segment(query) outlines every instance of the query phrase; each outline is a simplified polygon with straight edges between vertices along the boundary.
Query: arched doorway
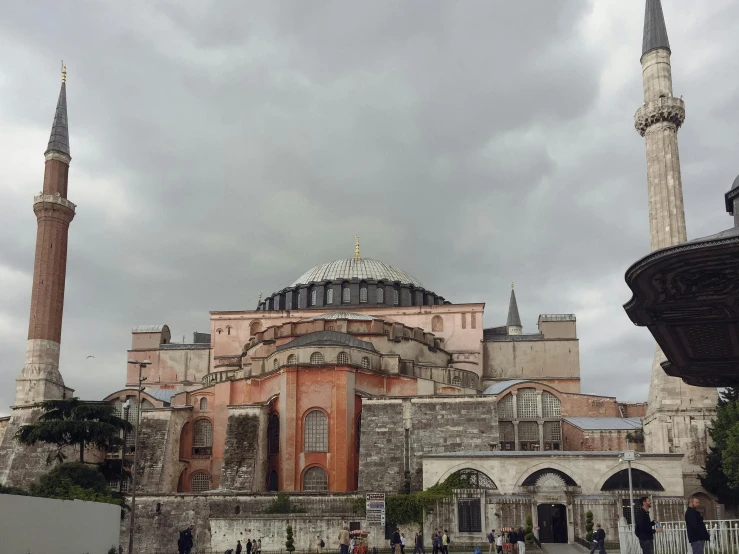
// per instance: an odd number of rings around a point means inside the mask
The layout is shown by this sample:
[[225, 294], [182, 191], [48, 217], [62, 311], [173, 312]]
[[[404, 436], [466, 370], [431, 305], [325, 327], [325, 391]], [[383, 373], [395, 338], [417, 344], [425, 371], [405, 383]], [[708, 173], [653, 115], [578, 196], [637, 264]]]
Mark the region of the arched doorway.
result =
[[539, 535], [539, 539], [541, 543], [568, 543], [567, 513], [565, 504], [539, 504], [537, 508]]

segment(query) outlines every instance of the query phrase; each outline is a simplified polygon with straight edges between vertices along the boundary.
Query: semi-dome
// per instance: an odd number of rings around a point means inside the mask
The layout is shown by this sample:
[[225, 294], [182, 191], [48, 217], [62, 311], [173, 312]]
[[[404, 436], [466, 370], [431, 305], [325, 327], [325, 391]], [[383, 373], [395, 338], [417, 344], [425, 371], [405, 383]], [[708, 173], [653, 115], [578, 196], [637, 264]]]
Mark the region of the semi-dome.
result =
[[349, 259], [338, 260], [313, 267], [300, 276], [291, 286], [301, 285], [325, 281], [361, 279], [379, 281], [400, 282], [398, 283], [413, 285], [417, 287], [423, 287], [420, 281], [408, 273], [380, 261], [367, 258], [353, 258]]

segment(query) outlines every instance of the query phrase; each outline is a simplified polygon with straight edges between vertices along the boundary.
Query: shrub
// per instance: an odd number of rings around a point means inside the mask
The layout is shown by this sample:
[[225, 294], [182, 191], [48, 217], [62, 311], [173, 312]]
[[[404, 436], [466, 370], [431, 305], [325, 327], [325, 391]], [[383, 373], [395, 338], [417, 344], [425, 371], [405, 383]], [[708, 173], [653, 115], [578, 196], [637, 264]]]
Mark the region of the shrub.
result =
[[293, 538], [293, 531], [292, 526], [288, 523], [286, 530], [286, 542], [285, 544], [287, 552], [294, 552], [295, 548]]
[[532, 515], [528, 514], [526, 517], [524, 530], [525, 534], [525, 541], [527, 545], [534, 545], [535, 539], [533, 532], [533, 522]]
[[589, 509], [586, 513], [586, 524], [585, 526], [586, 534], [585, 538], [588, 543], [592, 542], [594, 524], [593, 523], [593, 513]]

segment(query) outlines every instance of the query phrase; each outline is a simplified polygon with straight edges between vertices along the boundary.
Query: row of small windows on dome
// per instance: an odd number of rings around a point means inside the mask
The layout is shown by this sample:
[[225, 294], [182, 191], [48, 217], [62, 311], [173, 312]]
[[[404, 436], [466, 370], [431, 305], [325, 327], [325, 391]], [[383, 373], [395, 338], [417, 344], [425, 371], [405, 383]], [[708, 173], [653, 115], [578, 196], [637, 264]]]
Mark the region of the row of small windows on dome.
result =
[[[320, 365], [325, 363], [325, 358], [321, 352], [313, 352], [310, 357], [310, 364], [315, 365]], [[336, 362], [338, 364], [348, 365], [350, 362], [350, 358], [348, 354], [342, 351], [337, 355]], [[295, 354], [290, 354], [287, 359], [286, 365], [297, 365], [298, 359]], [[363, 368], [368, 369], [370, 366], [370, 361], [369, 357], [365, 356], [361, 358], [360, 365]], [[273, 369], [278, 369], [281, 365], [279, 358], [273, 358]]]

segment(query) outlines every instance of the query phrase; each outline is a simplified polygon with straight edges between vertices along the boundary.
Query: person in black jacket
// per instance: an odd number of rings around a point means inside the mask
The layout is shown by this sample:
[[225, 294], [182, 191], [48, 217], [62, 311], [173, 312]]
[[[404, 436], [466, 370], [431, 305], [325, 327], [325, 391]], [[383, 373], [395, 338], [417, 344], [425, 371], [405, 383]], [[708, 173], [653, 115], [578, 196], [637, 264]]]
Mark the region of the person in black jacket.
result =
[[606, 554], [604, 546], [605, 532], [602, 528], [601, 524], [597, 524], [596, 527], [597, 529], [593, 535], [592, 540], [592, 546], [590, 552], [592, 554], [597, 548], [600, 554]]
[[655, 522], [651, 520], [649, 512], [652, 505], [651, 497], [643, 497], [638, 500], [639, 508], [635, 510], [635, 533], [640, 543], [643, 554], [654, 554], [654, 536], [655, 530], [654, 528]]
[[697, 509], [700, 504], [699, 498], [695, 496], [691, 496], [689, 500], [689, 506], [686, 511], [685, 515], [686, 529], [688, 537], [688, 541], [691, 546], [693, 554], [704, 554], [704, 549], [705, 541], [710, 541], [710, 537], [701, 514]]

